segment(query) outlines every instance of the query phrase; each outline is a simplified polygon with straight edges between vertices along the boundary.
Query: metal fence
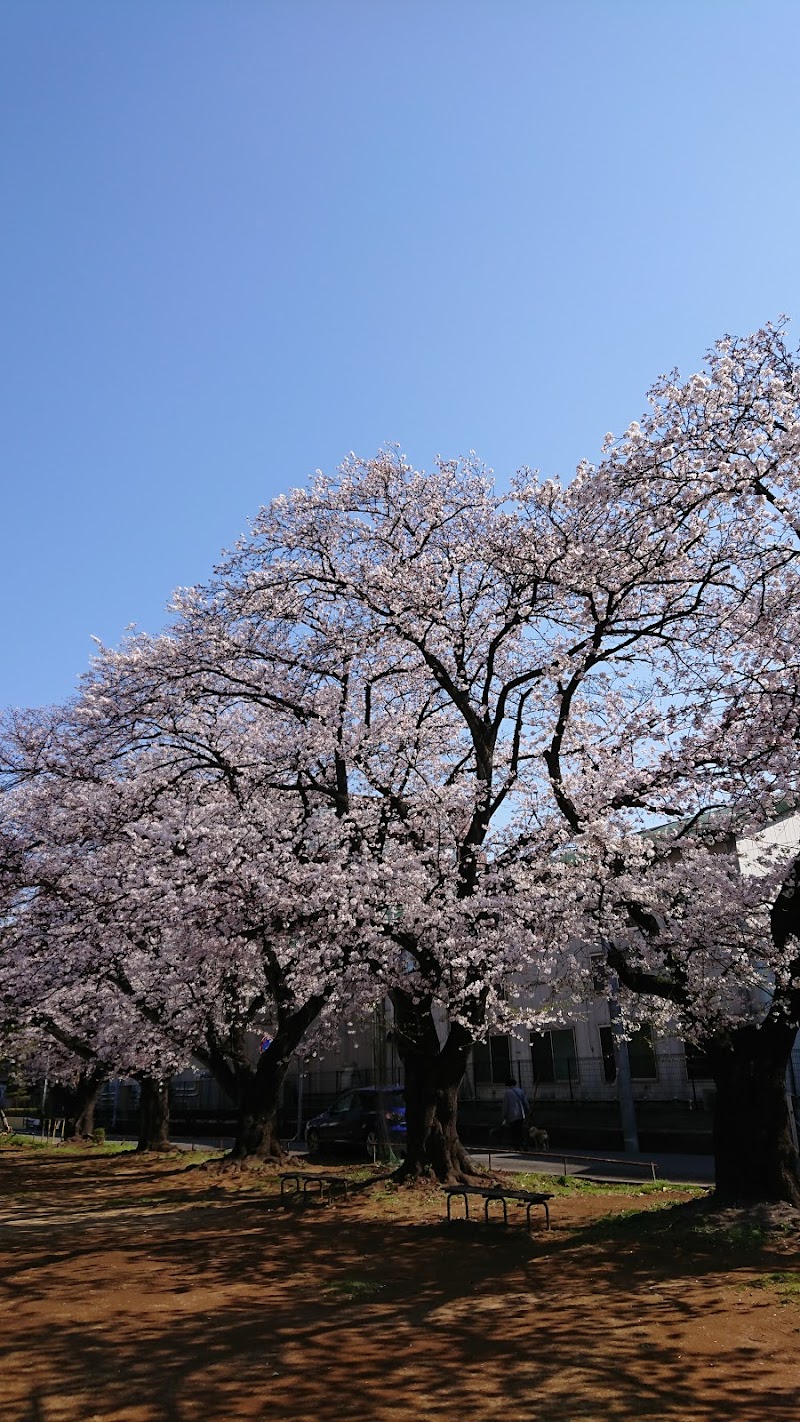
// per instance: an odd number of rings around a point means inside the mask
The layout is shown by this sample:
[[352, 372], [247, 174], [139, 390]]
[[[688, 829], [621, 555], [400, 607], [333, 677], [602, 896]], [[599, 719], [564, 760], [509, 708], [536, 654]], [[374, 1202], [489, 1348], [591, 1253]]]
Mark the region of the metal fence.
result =
[[[512, 1061], [510, 1071], [532, 1100], [575, 1101], [614, 1101], [617, 1096], [617, 1084], [601, 1056], [582, 1055], [557, 1063], [558, 1080], [537, 1078], [532, 1061]], [[323, 1109], [344, 1092], [354, 1088], [402, 1084], [402, 1070], [398, 1070], [394, 1082], [370, 1066], [329, 1069], [308, 1064], [301, 1071], [298, 1065], [291, 1070], [284, 1085], [282, 1107], [287, 1116], [299, 1113], [305, 1119]], [[656, 1054], [649, 1077], [632, 1078], [634, 1098], [677, 1101], [700, 1107], [708, 1105], [713, 1085], [707, 1076], [689, 1076], [684, 1053]], [[178, 1115], [230, 1110], [232, 1104], [212, 1078], [203, 1073], [172, 1082], [170, 1089], [171, 1110]], [[475, 1080], [469, 1072], [462, 1083], [460, 1095], [466, 1102], [492, 1096], [505, 1085], [503, 1074], [494, 1082], [487, 1078]]]
[[[575, 1104], [612, 1103], [618, 1099], [618, 1089], [607, 1057], [586, 1054], [565, 1058], [554, 1064], [548, 1080], [537, 1074], [532, 1060], [512, 1060], [509, 1070], [533, 1103]], [[393, 1083], [386, 1073], [369, 1066], [327, 1069], [307, 1062], [301, 1071], [298, 1063], [292, 1067], [284, 1085], [281, 1114], [285, 1130], [326, 1109], [342, 1092], [359, 1087], [402, 1084], [402, 1070], [398, 1069]], [[632, 1071], [632, 1091], [635, 1101], [671, 1102], [691, 1110], [710, 1110], [716, 1088], [700, 1062], [695, 1063], [682, 1052], [656, 1053], [648, 1064], [649, 1076], [638, 1076]], [[170, 1103], [172, 1116], [185, 1120], [208, 1117], [211, 1121], [233, 1117], [234, 1106], [216, 1082], [205, 1072], [171, 1082]], [[131, 1082], [112, 1082], [103, 1087], [97, 1119], [104, 1125], [122, 1128], [135, 1119], [139, 1089]], [[459, 1093], [464, 1104], [497, 1101], [504, 1088], [505, 1071], [498, 1071], [495, 1078], [477, 1072], [477, 1081], [469, 1071]], [[787, 1090], [800, 1120], [800, 1043], [795, 1047], [787, 1076]], [[20, 1103], [9, 1092], [6, 1109], [16, 1112]], [[25, 1105], [34, 1108], [33, 1097]]]
[[[577, 1055], [557, 1062], [552, 1073], [538, 1076], [531, 1061], [511, 1062], [511, 1073], [523, 1088], [531, 1101], [605, 1102], [615, 1100], [618, 1093], [616, 1075], [601, 1055]], [[636, 1076], [636, 1066], [632, 1066], [632, 1088], [634, 1099], [683, 1102], [692, 1107], [708, 1107], [713, 1097], [714, 1088], [710, 1077], [689, 1072], [685, 1055], [681, 1053], [656, 1053], [647, 1066], [647, 1075]], [[479, 1081], [475, 1086], [478, 1094], [488, 1085]]]

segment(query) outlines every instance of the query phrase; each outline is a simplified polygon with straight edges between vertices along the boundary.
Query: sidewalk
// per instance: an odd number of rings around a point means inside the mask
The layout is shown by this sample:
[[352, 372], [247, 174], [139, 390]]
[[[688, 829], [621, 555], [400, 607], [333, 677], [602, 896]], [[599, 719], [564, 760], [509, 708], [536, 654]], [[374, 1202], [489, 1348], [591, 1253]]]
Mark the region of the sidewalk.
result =
[[[605, 1155], [601, 1152], [584, 1151], [515, 1152], [507, 1149], [490, 1150], [467, 1147], [471, 1159], [485, 1168], [516, 1172], [530, 1171], [557, 1176], [565, 1174], [581, 1177], [588, 1180], [627, 1184], [647, 1183], [655, 1179], [710, 1188], [714, 1185], [714, 1157], [704, 1155], [657, 1153], [651, 1155], [639, 1153]], [[288, 1143], [292, 1153], [303, 1156], [307, 1153], [304, 1141], [295, 1140]]]
[[538, 1173], [557, 1175], [568, 1174], [596, 1181], [607, 1181], [611, 1183], [644, 1183], [656, 1179], [713, 1188], [714, 1178], [714, 1164], [712, 1156], [662, 1153], [647, 1155], [641, 1153], [615, 1154], [587, 1151], [514, 1152], [506, 1149], [489, 1151], [469, 1150], [475, 1162], [487, 1167], [511, 1171], [534, 1171]]
[[[714, 1183], [714, 1157], [704, 1155], [657, 1153], [652, 1154], [557, 1151], [541, 1152], [516, 1152], [506, 1149], [489, 1150], [467, 1147], [472, 1160], [485, 1167], [515, 1172], [532, 1171], [556, 1176], [567, 1174], [595, 1181], [628, 1184], [646, 1183], [655, 1179], [712, 1188]], [[287, 1143], [291, 1153], [303, 1157], [308, 1154], [304, 1140], [293, 1139]], [[231, 1148], [232, 1140], [219, 1141], [207, 1142], [209, 1147]], [[191, 1149], [189, 1140], [173, 1139], [173, 1144]]]
[[[516, 1152], [503, 1148], [488, 1150], [467, 1147], [472, 1160], [486, 1168], [514, 1172], [530, 1171], [557, 1176], [566, 1174], [594, 1181], [627, 1184], [646, 1183], [655, 1179], [710, 1188], [714, 1185], [714, 1164], [712, 1156], [685, 1154], [655, 1153], [606, 1154], [589, 1151]], [[216, 1137], [206, 1138], [179, 1136], [170, 1138], [172, 1145], [184, 1150], [229, 1150], [233, 1144], [233, 1137]], [[292, 1154], [302, 1157], [308, 1155], [305, 1141], [295, 1139], [286, 1143]], [[135, 1144], [135, 1136], [109, 1134], [108, 1141], [128, 1141]], [[36, 1135], [36, 1131], [24, 1130], [20, 1134]], [[62, 1144], [57, 1137], [50, 1144]]]

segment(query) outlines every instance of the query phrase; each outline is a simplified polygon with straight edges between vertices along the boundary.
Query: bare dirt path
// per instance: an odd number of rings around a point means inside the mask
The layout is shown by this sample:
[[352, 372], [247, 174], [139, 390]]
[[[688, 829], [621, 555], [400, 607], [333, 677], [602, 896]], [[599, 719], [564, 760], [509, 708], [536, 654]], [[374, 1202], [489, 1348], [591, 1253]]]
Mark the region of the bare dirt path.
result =
[[[641, 1422], [797, 1422], [800, 1412], [800, 1261], [795, 1219], [766, 1239], [737, 1217], [719, 1237], [684, 1220], [666, 1229], [685, 1193], [570, 1193], [552, 1201], [553, 1231], [477, 1223], [446, 1225], [441, 1192], [408, 1192], [380, 1182], [333, 1206], [281, 1204], [275, 1177], [225, 1176], [182, 1159], [155, 1160], [5, 1147], [0, 1152], [0, 1416], [4, 1422], [396, 1422], [484, 1422]], [[658, 1210], [642, 1224], [638, 1211]]]

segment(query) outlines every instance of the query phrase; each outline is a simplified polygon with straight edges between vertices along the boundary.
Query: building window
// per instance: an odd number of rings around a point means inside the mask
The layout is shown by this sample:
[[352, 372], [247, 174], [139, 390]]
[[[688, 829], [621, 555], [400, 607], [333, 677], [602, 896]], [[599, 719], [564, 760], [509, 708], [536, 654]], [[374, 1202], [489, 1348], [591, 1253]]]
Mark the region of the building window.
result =
[[609, 980], [609, 971], [605, 954], [591, 954], [590, 959], [590, 968], [593, 992], [596, 996], [607, 996]]
[[694, 1044], [685, 1043], [685, 1054], [687, 1073], [690, 1081], [701, 1080], [713, 1080], [713, 1074], [708, 1056]]
[[475, 1084], [484, 1083], [492, 1083], [503, 1084], [511, 1074], [511, 1060], [510, 1039], [508, 1035], [496, 1035], [483, 1042], [474, 1043], [473, 1052], [473, 1071]]
[[599, 1034], [603, 1065], [604, 1079], [607, 1084], [612, 1084], [616, 1081], [617, 1073], [616, 1059], [614, 1050], [613, 1029], [609, 1026], [601, 1026], [599, 1030]]
[[649, 1024], [642, 1024], [632, 1035], [628, 1044], [628, 1051], [631, 1077], [635, 1079], [656, 1080], [658, 1076], [652, 1029]]
[[575, 1048], [574, 1033], [572, 1029], [551, 1029], [540, 1033], [531, 1034], [530, 1045], [534, 1082], [551, 1083], [573, 1083], [579, 1080], [578, 1060]]
[[[652, 1028], [646, 1023], [635, 1031], [628, 1041], [628, 1056], [631, 1079], [656, 1080], [658, 1076], [657, 1061], [654, 1048]], [[613, 1029], [609, 1026], [602, 1026], [599, 1031], [605, 1082], [611, 1084], [615, 1083], [617, 1074], [614, 1047]]]

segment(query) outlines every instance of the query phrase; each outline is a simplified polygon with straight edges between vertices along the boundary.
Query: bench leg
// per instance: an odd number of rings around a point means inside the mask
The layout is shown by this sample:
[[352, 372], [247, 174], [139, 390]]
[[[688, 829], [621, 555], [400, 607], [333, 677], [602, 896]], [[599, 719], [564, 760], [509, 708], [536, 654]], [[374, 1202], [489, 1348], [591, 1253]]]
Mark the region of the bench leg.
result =
[[[532, 1232], [531, 1227], [531, 1210], [535, 1202], [529, 1202], [526, 1207], [527, 1215], [527, 1226], [529, 1234]], [[540, 1202], [543, 1206], [545, 1212], [546, 1222], [546, 1230], [550, 1229], [549, 1209], [547, 1201]]]
[[493, 1197], [487, 1197], [485, 1200], [485, 1219], [488, 1224], [489, 1218], [489, 1206], [493, 1199], [499, 1200], [503, 1207], [503, 1216], [504, 1224], [508, 1225], [507, 1212], [507, 1203], [504, 1197], [498, 1196]]
[[283, 1197], [287, 1192], [286, 1188], [291, 1182], [293, 1185], [293, 1189], [288, 1193], [298, 1193], [300, 1188], [299, 1180], [294, 1177], [287, 1177], [280, 1180], [280, 1193]]
[[465, 1193], [455, 1191], [447, 1194], [447, 1216], [448, 1222], [452, 1221], [451, 1209], [452, 1197], [460, 1195], [464, 1202], [465, 1210], [465, 1219], [469, 1219], [469, 1211], [468, 1198]]

